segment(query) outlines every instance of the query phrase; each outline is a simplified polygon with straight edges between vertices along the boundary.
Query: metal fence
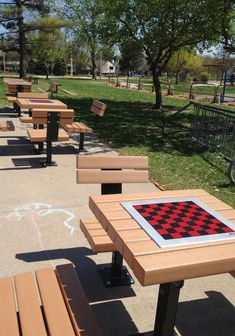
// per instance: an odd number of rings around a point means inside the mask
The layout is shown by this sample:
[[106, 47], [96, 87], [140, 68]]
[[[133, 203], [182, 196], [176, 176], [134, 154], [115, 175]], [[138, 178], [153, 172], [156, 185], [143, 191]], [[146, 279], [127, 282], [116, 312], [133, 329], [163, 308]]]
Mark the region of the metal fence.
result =
[[194, 109], [192, 122], [191, 127], [191, 131], [192, 137], [196, 140], [202, 145], [213, 150], [219, 152], [230, 163], [229, 168], [229, 177], [231, 182], [235, 183], [234, 169], [235, 163], [235, 112], [230, 111], [223, 109], [206, 105], [194, 103]]

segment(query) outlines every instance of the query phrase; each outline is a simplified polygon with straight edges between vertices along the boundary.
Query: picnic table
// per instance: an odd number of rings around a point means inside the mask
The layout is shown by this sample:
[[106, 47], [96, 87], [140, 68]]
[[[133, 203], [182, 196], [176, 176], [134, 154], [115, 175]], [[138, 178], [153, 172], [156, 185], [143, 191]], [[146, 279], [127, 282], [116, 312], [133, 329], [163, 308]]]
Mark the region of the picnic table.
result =
[[173, 335], [180, 289], [184, 285], [184, 280], [223, 273], [231, 273], [235, 271], [235, 210], [215, 197], [200, 189], [194, 190], [185, 190], [126, 194], [104, 195], [90, 197], [89, 202], [90, 208], [115, 245], [116, 249], [123, 257], [142, 286], [146, 286], [160, 284], [157, 309], [153, 336], [169, 336]]
[[29, 82], [21, 79], [13, 79], [15, 80], [9, 79], [4, 79], [3, 82], [5, 84], [8, 86], [8, 93], [11, 94], [15, 94], [18, 92], [31, 92], [31, 89], [32, 83]]
[[63, 109], [67, 109], [67, 105], [60, 101], [60, 100], [51, 99], [47, 99], [29, 98], [18, 98], [17, 97], [16, 102], [20, 108], [24, 109], [41, 108]]

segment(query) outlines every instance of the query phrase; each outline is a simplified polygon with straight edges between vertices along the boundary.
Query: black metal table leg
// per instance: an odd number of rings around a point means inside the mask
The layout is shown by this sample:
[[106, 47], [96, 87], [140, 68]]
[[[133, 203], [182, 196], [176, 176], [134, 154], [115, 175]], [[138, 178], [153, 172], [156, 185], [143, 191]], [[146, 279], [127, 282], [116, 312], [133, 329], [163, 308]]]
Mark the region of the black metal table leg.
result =
[[82, 151], [84, 148], [84, 133], [80, 133], [79, 146], [79, 151]]
[[117, 251], [112, 253], [112, 262], [110, 266], [100, 267], [99, 270], [102, 280], [105, 286], [108, 287], [127, 285], [135, 284], [134, 283], [134, 281], [127, 269], [123, 264], [123, 258], [120, 253]]
[[184, 282], [183, 280], [181, 281], [173, 282], [171, 283], [161, 284], [159, 290], [157, 309], [154, 329], [153, 336], [172, 336], [174, 331], [174, 327], [175, 323], [179, 296], [180, 290], [183, 286]]

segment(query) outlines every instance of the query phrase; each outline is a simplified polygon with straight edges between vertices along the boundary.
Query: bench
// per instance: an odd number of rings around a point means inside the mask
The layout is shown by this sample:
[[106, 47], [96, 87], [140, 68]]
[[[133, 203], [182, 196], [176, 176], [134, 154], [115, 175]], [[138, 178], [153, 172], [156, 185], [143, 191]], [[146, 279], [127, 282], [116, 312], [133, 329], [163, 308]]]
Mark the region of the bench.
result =
[[[35, 125], [39, 125], [39, 129], [28, 129], [27, 131], [31, 142], [39, 144], [39, 152], [41, 152], [43, 148], [43, 144], [45, 141], [47, 145], [46, 150], [46, 161], [43, 161], [42, 164], [44, 167], [49, 166], [54, 166], [57, 164], [52, 161], [52, 142], [63, 141], [68, 141], [69, 137], [65, 130], [59, 128], [60, 124], [62, 126], [66, 124], [72, 123], [74, 112], [73, 110], [67, 110], [65, 109], [61, 110], [49, 111], [46, 109], [32, 109], [32, 123]], [[44, 125], [48, 125], [46, 129], [43, 129]]]
[[[82, 156], [77, 156], [77, 183], [96, 184], [101, 184], [101, 194], [115, 194], [122, 193], [122, 183], [144, 183], [148, 182], [148, 157], [134, 156], [100, 157]], [[97, 253], [104, 252], [112, 252], [112, 260], [111, 269], [107, 267], [100, 269], [101, 276], [106, 286], [114, 286], [133, 282], [126, 269], [122, 264], [123, 260], [121, 255], [116, 249], [109, 235], [103, 228], [97, 219], [93, 217], [93, 218], [80, 219], [80, 226], [91, 247], [93, 252]], [[118, 209], [109, 209], [113, 211]]]
[[[93, 129], [90, 127], [89, 127], [82, 122], [73, 122], [73, 123], [69, 125], [65, 125], [64, 127], [67, 132], [75, 133], [80, 134], [79, 145], [79, 151], [83, 150], [84, 148], [84, 140], [85, 134], [91, 134], [93, 133]], [[93, 100], [90, 111], [96, 114], [96, 124], [97, 122], [99, 117], [103, 117], [107, 106], [103, 103], [97, 100]]]
[[53, 94], [56, 93], [57, 95], [58, 91], [58, 87], [62, 85], [60, 84], [55, 83], [57, 82], [51, 82], [49, 85], [48, 93], [49, 91], [51, 94], [50, 98], [53, 98]]
[[3, 336], [66, 336], [103, 336], [102, 332], [98, 325], [76, 272], [72, 264], [58, 265], [55, 269], [50, 268], [46, 268], [31, 272], [17, 275], [11, 278], [6, 278], [0, 279], [0, 335]]

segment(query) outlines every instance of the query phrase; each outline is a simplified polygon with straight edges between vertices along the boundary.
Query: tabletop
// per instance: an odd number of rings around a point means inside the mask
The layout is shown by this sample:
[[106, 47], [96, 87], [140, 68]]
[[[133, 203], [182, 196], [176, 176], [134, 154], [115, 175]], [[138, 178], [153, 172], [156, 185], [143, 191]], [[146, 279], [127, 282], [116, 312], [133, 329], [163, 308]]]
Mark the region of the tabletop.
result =
[[[188, 190], [168, 191], [126, 194], [105, 195], [90, 197], [89, 202], [90, 208], [115, 244], [117, 249], [122, 255], [133, 271], [136, 277], [143, 286], [165, 283], [205, 276], [235, 271], [235, 239], [233, 233], [228, 232], [235, 230], [235, 211], [228, 205], [201, 189]], [[134, 219], [132, 214], [125, 208], [123, 202], [138, 202], [147, 203], [151, 200], [158, 202], [163, 200], [167, 202], [171, 202], [172, 198], [185, 199], [191, 198], [203, 206], [207, 209], [231, 226], [231, 228], [222, 228], [230, 234], [229, 239], [215, 240], [199, 242], [195, 241], [189, 243], [163, 247], [153, 240], [143, 227]], [[217, 226], [218, 219], [214, 219]]]
[[21, 108], [29, 109], [34, 108], [54, 108], [54, 109], [58, 108], [63, 109], [67, 109], [67, 105], [60, 101], [61, 100], [52, 99], [48, 99], [30, 98], [18, 98], [17, 97], [16, 102], [20, 107]]

